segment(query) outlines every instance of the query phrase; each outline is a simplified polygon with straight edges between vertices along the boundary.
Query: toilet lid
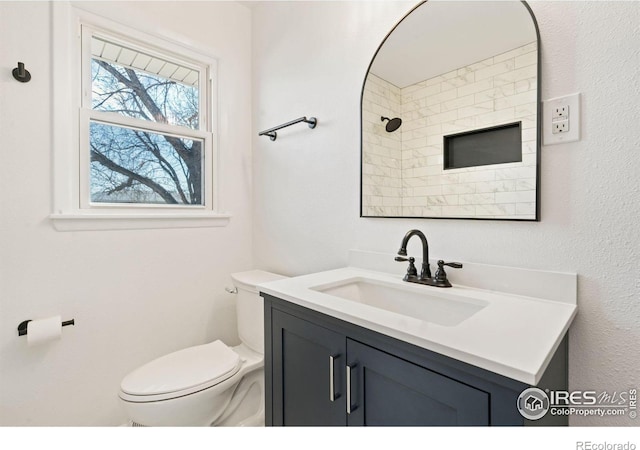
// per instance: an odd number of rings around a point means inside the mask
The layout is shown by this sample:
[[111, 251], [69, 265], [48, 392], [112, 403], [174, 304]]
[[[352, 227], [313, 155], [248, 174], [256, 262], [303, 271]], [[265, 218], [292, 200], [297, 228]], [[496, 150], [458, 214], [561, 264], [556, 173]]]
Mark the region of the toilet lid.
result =
[[121, 384], [121, 388], [124, 393], [135, 395], [153, 395], [170, 393], [185, 390], [206, 383], [211, 386], [219, 383], [230, 377], [239, 370], [241, 363], [240, 356], [221, 341], [217, 340], [211, 343], [187, 348], [161, 357], [146, 364], [135, 370], [125, 377]]

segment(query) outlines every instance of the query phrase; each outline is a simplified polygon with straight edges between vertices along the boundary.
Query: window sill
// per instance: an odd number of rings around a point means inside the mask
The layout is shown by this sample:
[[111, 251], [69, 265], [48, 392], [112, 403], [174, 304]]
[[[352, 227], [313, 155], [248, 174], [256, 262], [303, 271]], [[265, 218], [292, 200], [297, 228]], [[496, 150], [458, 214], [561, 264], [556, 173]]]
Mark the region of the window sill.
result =
[[170, 228], [187, 228], [220, 227], [227, 226], [231, 218], [231, 214], [209, 213], [188, 214], [184, 213], [158, 214], [135, 214], [79, 213], [56, 213], [49, 216], [55, 229], [59, 231], [86, 231], [109, 230], [155, 229]]

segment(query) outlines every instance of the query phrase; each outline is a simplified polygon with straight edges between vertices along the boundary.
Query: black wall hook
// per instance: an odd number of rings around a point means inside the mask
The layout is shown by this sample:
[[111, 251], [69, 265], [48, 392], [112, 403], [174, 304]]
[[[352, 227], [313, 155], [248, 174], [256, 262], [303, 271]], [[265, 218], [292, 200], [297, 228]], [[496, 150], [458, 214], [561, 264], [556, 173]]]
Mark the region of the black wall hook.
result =
[[31, 80], [31, 75], [29, 71], [25, 69], [24, 63], [20, 62], [18, 62], [18, 67], [14, 68], [12, 72], [14, 78], [18, 81], [25, 83]]

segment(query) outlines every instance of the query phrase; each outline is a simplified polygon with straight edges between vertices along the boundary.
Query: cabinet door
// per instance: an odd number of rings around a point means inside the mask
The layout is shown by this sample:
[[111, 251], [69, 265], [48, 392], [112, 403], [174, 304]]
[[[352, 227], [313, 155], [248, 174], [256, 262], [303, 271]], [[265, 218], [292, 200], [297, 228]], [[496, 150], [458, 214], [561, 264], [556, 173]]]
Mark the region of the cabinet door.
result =
[[349, 398], [351, 412], [348, 416], [348, 425], [387, 426], [406, 426], [410, 425], [427, 426], [467, 425], [476, 426], [489, 424], [489, 394], [384, 352], [347, 338], [348, 370], [351, 374], [347, 385], [350, 389]]
[[344, 370], [346, 359], [346, 339], [343, 335], [274, 309], [272, 313], [273, 377], [273, 424], [289, 426], [331, 426], [346, 425], [345, 381]]

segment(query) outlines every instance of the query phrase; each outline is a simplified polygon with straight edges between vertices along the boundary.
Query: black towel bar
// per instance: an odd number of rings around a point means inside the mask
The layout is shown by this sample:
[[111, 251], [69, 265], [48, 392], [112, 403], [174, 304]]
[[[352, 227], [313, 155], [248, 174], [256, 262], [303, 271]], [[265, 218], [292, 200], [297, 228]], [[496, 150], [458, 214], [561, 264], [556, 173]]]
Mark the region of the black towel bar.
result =
[[305, 116], [299, 118], [261, 132], [260, 131], [259, 136], [265, 135], [269, 136], [271, 141], [275, 141], [277, 137], [276, 129], [277, 130], [302, 122], [306, 122], [311, 129], [315, 128], [317, 124], [317, 118], [313, 117], [308, 118]]

